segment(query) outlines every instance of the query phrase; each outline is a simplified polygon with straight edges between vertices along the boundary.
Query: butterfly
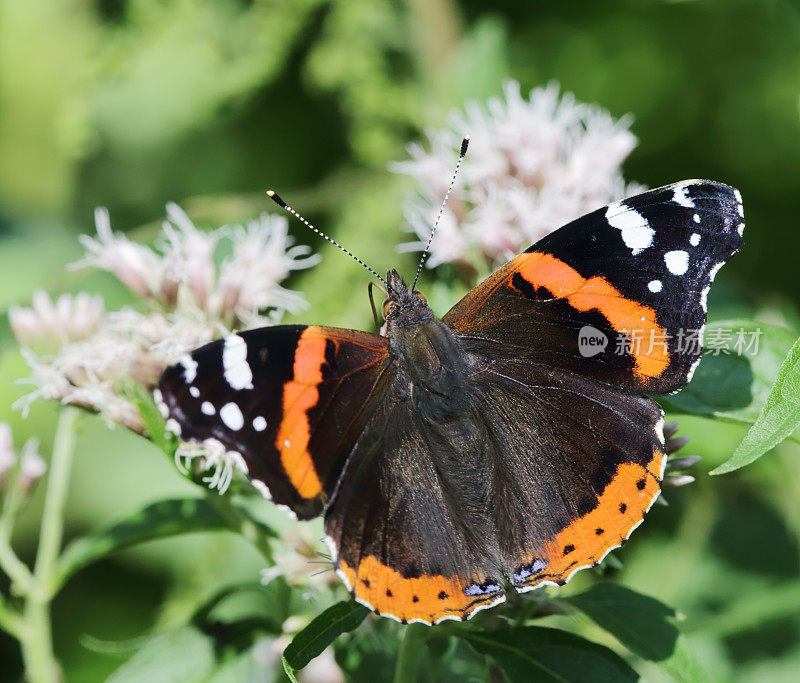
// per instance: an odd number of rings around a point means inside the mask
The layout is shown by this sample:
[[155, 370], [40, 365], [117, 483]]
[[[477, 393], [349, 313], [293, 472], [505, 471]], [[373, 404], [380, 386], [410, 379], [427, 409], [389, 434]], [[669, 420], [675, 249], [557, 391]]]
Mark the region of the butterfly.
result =
[[625, 543], [658, 496], [666, 462], [663, 409], [649, 396], [676, 392], [688, 383], [700, 359], [702, 346], [680, 343], [687, 330], [702, 338], [708, 292], [718, 268], [742, 247], [743, 212], [740, 192], [724, 184], [705, 180], [689, 180], [645, 192], [587, 214], [549, 234], [480, 283], [440, 319], [422, 294], [391, 269], [386, 276], [385, 322], [379, 334], [311, 325], [283, 325], [235, 333], [196, 350], [163, 373], [156, 396], [166, 417], [184, 441], [215, 441], [245, 464], [249, 479], [259, 491], [303, 521], [323, 514], [326, 539], [336, 571], [354, 598], [378, 613], [405, 623], [464, 619], [504, 601], [508, 593], [564, 584], [577, 570], [598, 564], [609, 551]]

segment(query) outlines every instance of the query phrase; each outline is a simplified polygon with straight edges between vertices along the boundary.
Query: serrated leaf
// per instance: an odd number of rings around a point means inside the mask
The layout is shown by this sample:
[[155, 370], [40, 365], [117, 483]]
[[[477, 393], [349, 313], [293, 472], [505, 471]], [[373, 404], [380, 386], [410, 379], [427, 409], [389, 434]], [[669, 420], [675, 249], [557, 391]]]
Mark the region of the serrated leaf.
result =
[[103, 530], [78, 538], [68, 545], [60, 557], [56, 573], [55, 586], [60, 586], [73, 574], [82, 568], [110, 554], [141, 542], [194, 532], [230, 529], [229, 524], [211, 503], [203, 499], [188, 498], [162, 501], [152, 504]]
[[730, 345], [735, 344], [736, 336], [741, 332], [746, 342], [751, 340], [753, 335], [759, 335], [757, 353], [734, 353], [704, 354], [690, 384], [674, 396], [666, 396], [659, 399], [669, 411], [717, 418], [742, 424], [753, 424], [766, 402], [782, 364], [795, 340], [794, 334], [781, 327], [748, 320], [728, 320], [709, 324], [706, 330], [706, 341], [725, 330], [731, 330], [734, 334]]
[[788, 353], [778, 372], [777, 377], [755, 422], [742, 441], [729, 459], [713, 470], [710, 474], [721, 474], [733, 471], [752, 463], [792, 434], [800, 425], [800, 339], [798, 339]]
[[357, 602], [351, 600], [338, 603], [328, 608], [303, 629], [295, 635], [292, 641], [285, 649], [283, 655], [283, 663], [288, 675], [292, 678], [293, 673], [303, 668], [314, 658], [320, 654], [343, 633], [351, 631], [358, 627], [370, 611]]
[[109, 683], [151, 683], [155, 681], [201, 681], [214, 669], [215, 661], [213, 640], [201, 631], [195, 628], [187, 626], [165, 634], [158, 635], [151, 640], [130, 659], [121, 666], [107, 679]]
[[682, 641], [678, 629], [672, 621], [675, 615], [674, 610], [655, 599], [615, 584], [599, 584], [582, 593], [564, 599], [610, 633], [635, 654], [645, 659], [656, 663], [677, 681], [704, 681], [708, 678]]
[[551, 628], [526, 626], [507, 630], [483, 632], [479, 631], [464, 631], [459, 633], [478, 653], [491, 657], [511, 683], [535, 681], [546, 683], [591, 683], [637, 681], [640, 677], [622, 658], [610, 649], [568, 632]]

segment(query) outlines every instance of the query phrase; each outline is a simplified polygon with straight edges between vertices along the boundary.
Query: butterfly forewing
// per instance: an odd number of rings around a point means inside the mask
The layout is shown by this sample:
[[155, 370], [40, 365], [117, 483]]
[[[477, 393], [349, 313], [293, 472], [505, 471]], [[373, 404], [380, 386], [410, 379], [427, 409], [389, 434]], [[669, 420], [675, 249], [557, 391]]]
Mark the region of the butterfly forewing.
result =
[[742, 246], [743, 217], [741, 197], [733, 187], [710, 181], [685, 181], [635, 196], [589, 214], [550, 234], [504, 266], [461, 300], [443, 319], [463, 335], [495, 342], [498, 356], [521, 357], [623, 387], [651, 394], [669, 393], [681, 388], [689, 380], [701, 354], [708, 291], [718, 269]]
[[335, 485], [344, 460], [380, 398], [390, 376], [386, 338], [370, 333], [312, 326], [277, 326], [234, 334], [196, 350], [165, 371], [158, 388], [169, 419], [176, 426], [183, 441], [216, 440], [228, 451], [241, 455], [251, 480], [278, 504], [287, 506], [301, 519], [318, 515]]

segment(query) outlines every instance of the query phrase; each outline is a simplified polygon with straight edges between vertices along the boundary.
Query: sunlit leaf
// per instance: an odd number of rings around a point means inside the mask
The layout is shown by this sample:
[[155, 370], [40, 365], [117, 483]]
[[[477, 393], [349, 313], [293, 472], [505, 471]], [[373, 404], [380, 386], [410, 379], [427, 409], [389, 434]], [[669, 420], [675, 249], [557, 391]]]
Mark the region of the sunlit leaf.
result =
[[107, 679], [109, 683], [141, 683], [151, 681], [181, 681], [202, 680], [214, 667], [214, 646], [211, 638], [198, 629], [186, 626], [162, 635], [156, 636], [119, 668]]
[[67, 546], [60, 558], [56, 574], [55, 585], [60, 586], [73, 574], [82, 568], [110, 554], [141, 542], [195, 532], [228, 529], [229, 525], [220, 515], [215, 507], [206, 500], [189, 498], [163, 501], [148, 506], [125, 519], [101, 531], [78, 538]]
[[[714, 351], [707, 348], [689, 385], [673, 396], [662, 397], [662, 401], [671, 411], [722, 418], [738, 423], [751, 424], [755, 421], [769, 393], [783, 361], [795, 339], [795, 335], [784, 328], [759, 322], [744, 320], [727, 320], [709, 324], [706, 329], [705, 338], [707, 343], [717, 335], [723, 335], [730, 331], [729, 349]], [[742, 347], [743, 353], [739, 353], [733, 348], [740, 333], [748, 347]], [[753, 335], [757, 335], [757, 349], [755, 344]]]
[[755, 422], [742, 441], [729, 459], [713, 470], [710, 474], [722, 474], [738, 469], [756, 460], [792, 434], [800, 425], [800, 339], [792, 347], [780, 368], [777, 377]]
[[228, 586], [217, 593], [197, 610], [193, 621], [199, 625], [209, 622], [227, 624], [242, 623], [249, 620], [253, 625], [280, 634], [282, 625], [289, 616], [290, 589], [284, 577], [278, 576], [265, 586], [252, 583]]
[[674, 610], [655, 599], [615, 584], [599, 584], [582, 593], [564, 599], [583, 612], [600, 626], [609, 632], [634, 653], [645, 659], [656, 663], [678, 681], [705, 681], [707, 677], [681, 640], [679, 632], [672, 620], [675, 615]]
[[566, 683], [587, 683], [637, 681], [640, 677], [621, 657], [608, 648], [568, 632], [550, 628], [527, 626], [507, 630], [483, 632], [479, 631], [465, 631], [459, 634], [477, 651], [492, 658], [511, 683], [534, 681]]
[[358, 627], [370, 611], [366, 607], [354, 601], [342, 601], [330, 607], [318, 616], [307, 626], [294, 636], [293, 640], [286, 648], [283, 654], [283, 664], [287, 674], [293, 679], [293, 673], [303, 668], [314, 658], [320, 654], [343, 633], [351, 631]]

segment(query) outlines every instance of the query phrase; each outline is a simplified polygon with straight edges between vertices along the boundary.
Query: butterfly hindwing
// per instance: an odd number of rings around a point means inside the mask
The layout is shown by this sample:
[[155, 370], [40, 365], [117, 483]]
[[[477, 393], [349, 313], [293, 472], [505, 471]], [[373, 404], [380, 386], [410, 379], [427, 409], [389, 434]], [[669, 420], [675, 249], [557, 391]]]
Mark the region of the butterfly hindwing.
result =
[[241, 455], [252, 483], [279, 505], [288, 506], [300, 519], [318, 515], [332, 491], [349, 450], [380, 398], [390, 375], [386, 339], [376, 334], [315, 326], [276, 326], [234, 334], [196, 350], [165, 371], [158, 387], [167, 418], [184, 442], [216, 440], [228, 451]]
[[486, 474], [493, 456], [487, 433], [475, 417], [467, 397], [457, 414], [449, 417], [446, 423], [425, 419], [415, 407], [406, 387], [398, 383], [362, 434], [346, 466], [338, 488], [325, 514], [326, 539], [338, 572], [355, 598], [375, 611], [403, 622], [435, 623], [447, 619], [465, 619], [478, 610], [505, 600], [493, 525], [484, 512], [490, 502]]
[[[623, 544], [659, 495], [665, 462], [663, 412], [655, 401], [571, 374], [518, 361], [492, 362], [474, 377], [476, 403], [482, 404], [478, 412], [496, 452], [490, 478], [493, 494], [491, 509], [505, 572], [509, 584], [522, 593], [545, 583], [562, 584], [578, 569], [597, 564], [610, 550]], [[481, 344], [467, 344], [468, 352], [480, 352]]]
[[654, 394], [674, 392], [687, 383], [700, 357], [708, 291], [719, 267], [741, 248], [744, 225], [741, 198], [737, 190], [721, 183], [694, 180], [659, 188], [594, 211], [552, 233], [504, 266], [468, 294], [443, 319], [462, 335], [495, 341], [495, 352], [563, 369], [636, 391]]
[[[659, 494], [664, 462], [663, 412], [654, 401], [570, 374], [512, 362], [501, 363], [486, 359], [465, 376], [456, 412], [445, 421], [425, 419], [401, 390], [389, 395], [357, 443], [326, 514], [326, 534], [334, 562], [354, 597], [374, 610], [402, 621], [433, 623], [449, 618], [466, 619], [478, 610], [504, 601], [505, 590], [527, 591], [540, 585], [564, 583], [578, 569], [598, 563], [609, 550], [623, 544]], [[486, 347], [476, 342], [463, 350], [478, 358]]]

